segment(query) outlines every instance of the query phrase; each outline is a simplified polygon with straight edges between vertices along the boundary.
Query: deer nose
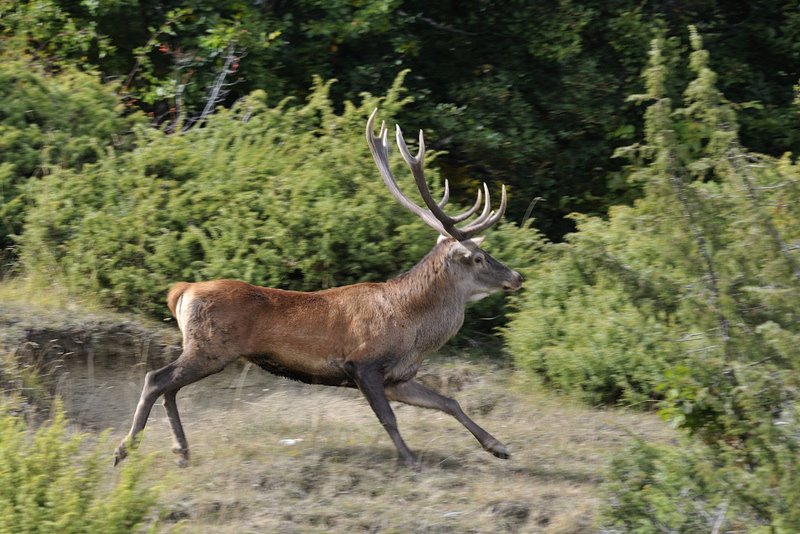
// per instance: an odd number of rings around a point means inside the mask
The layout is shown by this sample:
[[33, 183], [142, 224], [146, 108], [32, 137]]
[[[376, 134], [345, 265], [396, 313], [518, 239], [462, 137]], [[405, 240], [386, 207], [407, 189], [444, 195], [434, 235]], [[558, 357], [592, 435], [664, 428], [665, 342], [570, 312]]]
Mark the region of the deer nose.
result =
[[512, 291], [516, 291], [522, 286], [523, 278], [521, 274], [515, 271], [512, 271], [511, 281], [505, 284], [504, 285], [504, 289]]
[[517, 288], [521, 287], [522, 283], [524, 279], [520, 273], [515, 271], [514, 274], [514, 281]]

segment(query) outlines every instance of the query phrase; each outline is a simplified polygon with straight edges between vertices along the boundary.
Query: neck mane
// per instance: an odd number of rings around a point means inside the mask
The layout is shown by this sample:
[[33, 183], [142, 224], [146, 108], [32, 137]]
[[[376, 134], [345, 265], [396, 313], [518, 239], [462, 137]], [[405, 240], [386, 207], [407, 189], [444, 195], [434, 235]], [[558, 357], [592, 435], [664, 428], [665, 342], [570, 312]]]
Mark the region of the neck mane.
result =
[[432, 310], [442, 305], [447, 306], [460, 306], [461, 312], [466, 299], [460, 293], [459, 289], [447, 267], [448, 255], [450, 247], [450, 240], [442, 240], [427, 255], [408, 271], [394, 279], [387, 282], [397, 293], [403, 304], [409, 307], [412, 311], [425, 310]]

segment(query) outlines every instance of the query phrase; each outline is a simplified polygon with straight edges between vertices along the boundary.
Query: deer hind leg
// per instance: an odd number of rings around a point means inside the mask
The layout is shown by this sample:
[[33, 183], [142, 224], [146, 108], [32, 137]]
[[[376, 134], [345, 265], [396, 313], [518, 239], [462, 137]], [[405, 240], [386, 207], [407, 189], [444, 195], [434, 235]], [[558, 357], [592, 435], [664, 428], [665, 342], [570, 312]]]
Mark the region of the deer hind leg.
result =
[[177, 409], [175, 398], [179, 390], [183, 387], [222, 370], [224, 363], [209, 366], [208, 361], [201, 357], [194, 351], [190, 352], [185, 349], [182, 355], [175, 361], [159, 369], [146, 374], [143, 389], [134, 416], [132, 425], [128, 434], [122, 441], [115, 451], [115, 466], [126, 457], [128, 447], [135, 448], [138, 444], [138, 436], [145, 427], [153, 406], [160, 396], [164, 395], [164, 404], [171, 427], [175, 443], [172, 449], [182, 456], [178, 464], [182, 466], [188, 465], [188, 446]]
[[470, 431], [486, 450], [499, 458], [508, 459], [510, 455], [505, 445], [488, 433], [465, 414], [457, 401], [434, 391], [413, 380], [387, 386], [385, 391], [388, 399], [419, 407], [439, 410], [452, 416]]
[[400, 434], [397, 426], [396, 417], [385, 394], [382, 375], [375, 370], [368, 367], [362, 367], [351, 364], [348, 370], [362, 393], [377, 416], [380, 422], [391, 438], [403, 463], [408, 466], [416, 466], [417, 459], [405, 443]]
[[189, 460], [189, 450], [188, 443], [182, 425], [177, 407], [176, 398], [179, 389], [167, 391], [164, 395], [164, 406], [171, 428], [173, 436], [173, 444], [172, 451], [179, 455], [178, 466], [183, 467], [188, 466]]

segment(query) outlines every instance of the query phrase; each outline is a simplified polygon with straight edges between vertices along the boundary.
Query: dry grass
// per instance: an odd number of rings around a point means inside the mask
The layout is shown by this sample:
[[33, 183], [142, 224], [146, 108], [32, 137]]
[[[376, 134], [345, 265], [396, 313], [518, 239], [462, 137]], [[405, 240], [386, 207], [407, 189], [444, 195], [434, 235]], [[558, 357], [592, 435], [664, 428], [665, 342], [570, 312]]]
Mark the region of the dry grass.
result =
[[84, 312], [89, 311], [94, 312], [103, 311], [102, 307], [92, 295], [84, 294], [79, 297], [60, 282], [57, 276], [46, 280], [42, 275], [3, 279], [0, 283], [0, 302], [7, 306], [12, 305], [21, 306], [46, 314], [58, 312]]
[[[487, 454], [464, 428], [447, 415], [395, 404], [400, 426], [407, 443], [421, 456], [422, 468], [416, 471], [398, 467], [391, 441], [357, 391], [300, 385], [271, 377], [257, 369], [236, 368], [186, 389], [178, 399], [192, 450], [192, 465], [184, 470], [175, 466], [168, 425], [160, 407], [155, 408], [141, 448], [154, 456], [152, 478], [163, 483], [159, 529], [166, 532], [178, 527], [190, 532], [593, 532], [600, 499], [599, 489], [608, 457], [635, 435], [651, 440], [670, 439], [671, 433], [655, 417], [614, 410], [597, 411], [539, 391], [513, 377], [510, 372], [467, 363], [450, 364], [439, 361], [430, 366], [451, 390], [469, 414], [512, 449], [512, 458], [506, 462]], [[123, 436], [138, 394], [135, 383], [124, 386], [129, 412], [115, 429], [115, 439]], [[94, 411], [83, 407], [83, 417]]]
[[[614, 410], [596, 410], [542, 390], [508, 370], [455, 357], [431, 360], [420, 373], [424, 382], [458, 399], [466, 412], [511, 449], [511, 460], [500, 460], [483, 451], [471, 435], [451, 417], [439, 413], [394, 403], [403, 437], [423, 462], [419, 471], [397, 467], [395, 449], [366, 402], [357, 391], [300, 384], [270, 376], [259, 369], [237, 364], [182, 391], [178, 400], [192, 453], [191, 467], [177, 468], [168, 425], [161, 406], [155, 406], [140, 449], [153, 456], [148, 480], [161, 486], [160, 508], [153, 520], [156, 531], [245, 533], [250, 532], [538, 532], [561, 533], [594, 532], [607, 460], [635, 435], [648, 441], [673, 439], [674, 434], [653, 415]], [[118, 355], [105, 345], [89, 368], [85, 356], [61, 359], [56, 385], [71, 418], [88, 431], [111, 428], [113, 440], [108, 451], [110, 472], [113, 445], [127, 433], [146, 370], [155, 364], [142, 355]], [[8, 316], [25, 315], [24, 324], [68, 322], [79, 329], [85, 309], [56, 290], [26, 300], [15, 297], [32, 294], [27, 288], [0, 283], [0, 310]], [[85, 321], [89, 329], [99, 328], [97, 320]]]

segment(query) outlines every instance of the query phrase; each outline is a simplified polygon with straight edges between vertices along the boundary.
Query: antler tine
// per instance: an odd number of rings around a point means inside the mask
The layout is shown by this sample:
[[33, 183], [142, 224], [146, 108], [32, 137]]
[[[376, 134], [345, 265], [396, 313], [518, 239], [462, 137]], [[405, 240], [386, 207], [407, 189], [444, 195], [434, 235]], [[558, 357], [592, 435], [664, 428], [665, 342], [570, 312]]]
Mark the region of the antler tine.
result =
[[455, 227], [456, 221], [444, 213], [441, 206], [435, 202], [431, 194], [424, 177], [424, 160], [425, 152], [424, 135], [422, 130], [420, 130], [419, 137], [419, 148], [416, 156], [411, 155], [405, 142], [400, 126], [396, 125], [396, 137], [398, 148], [402, 157], [412, 172], [415, 182], [424, 202], [432, 214], [442, 225], [445, 231], [444, 233], [451, 236], [460, 241], [464, 240], [468, 238], [461, 230]]
[[480, 206], [482, 202], [482, 193], [479, 187], [476, 201], [474, 205], [469, 209], [461, 214], [450, 217], [455, 223], [465, 220], [474, 214]]
[[[416, 183], [424, 200], [428, 205], [426, 198], [432, 199], [432, 195], [424, 179], [424, 159], [426, 151], [424, 140], [424, 132], [420, 129], [419, 136], [419, 148], [416, 156], [411, 156], [404, 139], [399, 125], [396, 125], [398, 147], [404, 160], [410, 167], [415, 178]], [[478, 199], [475, 205], [467, 211], [455, 216], [450, 216], [444, 213], [443, 209], [449, 200], [449, 181], [445, 178], [443, 198], [437, 204], [442, 216], [441, 218], [436, 214], [435, 210], [431, 209], [433, 214], [447, 228], [450, 223], [454, 224], [462, 221], [468, 218], [477, 211], [481, 201], [481, 192], [479, 188], [478, 193]]]
[[438, 205], [442, 210], [449, 200], [449, 183], [447, 179], [445, 179], [444, 186], [444, 191], [442, 199], [439, 201]]
[[461, 231], [470, 235], [474, 235], [497, 223], [504, 215], [507, 205], [506, 188], [504, 183], [502, 186], [501, 200], [501, 204], [496, 212], [491, 212], [489, 218], [481, 221], [483, 215], [465, 227], [461, 229]]
[[[482, 190], [479, 188], [476, 202], [471, 208], [460, 214], [450, 217], [442, 211], [449, 199], [449, 182], [445, 179], [445, 189], [441, 200], [437, 203], [433, 198], [424, 177], [424, 162], [425, 152], [424, 135], [421, 129], [419, 135], [419, 148], [416, 156], [411, 156], [398, 124], [396, 128], [396, 141], [401, 155], [411, 171], [418, 189], [428, 209], [420, 207], [401, 192], [391, 171], [388, 160], [388, 134], [386, 126], [382, 123], [379, 136], [374, 136], [374, 122], [377, 112], [376, 108], [368, 119], [366, 132], [367, 142], [374, 160], [385, 183], [396, 200], [407, 209], [421, 218], [427, 224], [441, 234], [450, 236], [460, 241], [464, 241], [499, 221], [506, 209], [506, 189], [503, 185], [501, 204], [497, 212], [492, 211], [488, 187], [484, 182]], [[469, 218], [478, 210], [483, 202], [484, 208], [479, 217], [461, 229], [456, 224]]]
[[484, 181], [483, 185], [483, 189], [485, 193], [485, 197], [484, 208], [480, 216], [475, 220], [470, 223], [466, 228], [476, 227], [483, 223], [491, 214], [491, 203], [490, 196], [487, 184]]
[[374, 121], [378, 111], [377, 107], [368, 118], [366, 129], [366, 139], [371, 153], [385, 184], [394, 198], [404, 207], [421, 218], [427, 224], [442, 234], [447, 233], [441, 222], [429, 212], [419, 207], [405, 195], [400, 190], [392, 173], [388, 161], [388, 133], [384, 122], [382, 124], [379, 136], [374, 136]]
[[416, 156], [412, 156], [409, 151], [402, 134], [400, 126], [396, 124], [396, 138], [398, 147], [402, 157], [411, 170], [417, 186], [422, 196], [425, 203], [432, 213], [444, 215], [442, 209], [433, 199], [424, 177], [424, 160], [425, 152], [424, 135], [421, 129], [419, 135], [419, 148]]

